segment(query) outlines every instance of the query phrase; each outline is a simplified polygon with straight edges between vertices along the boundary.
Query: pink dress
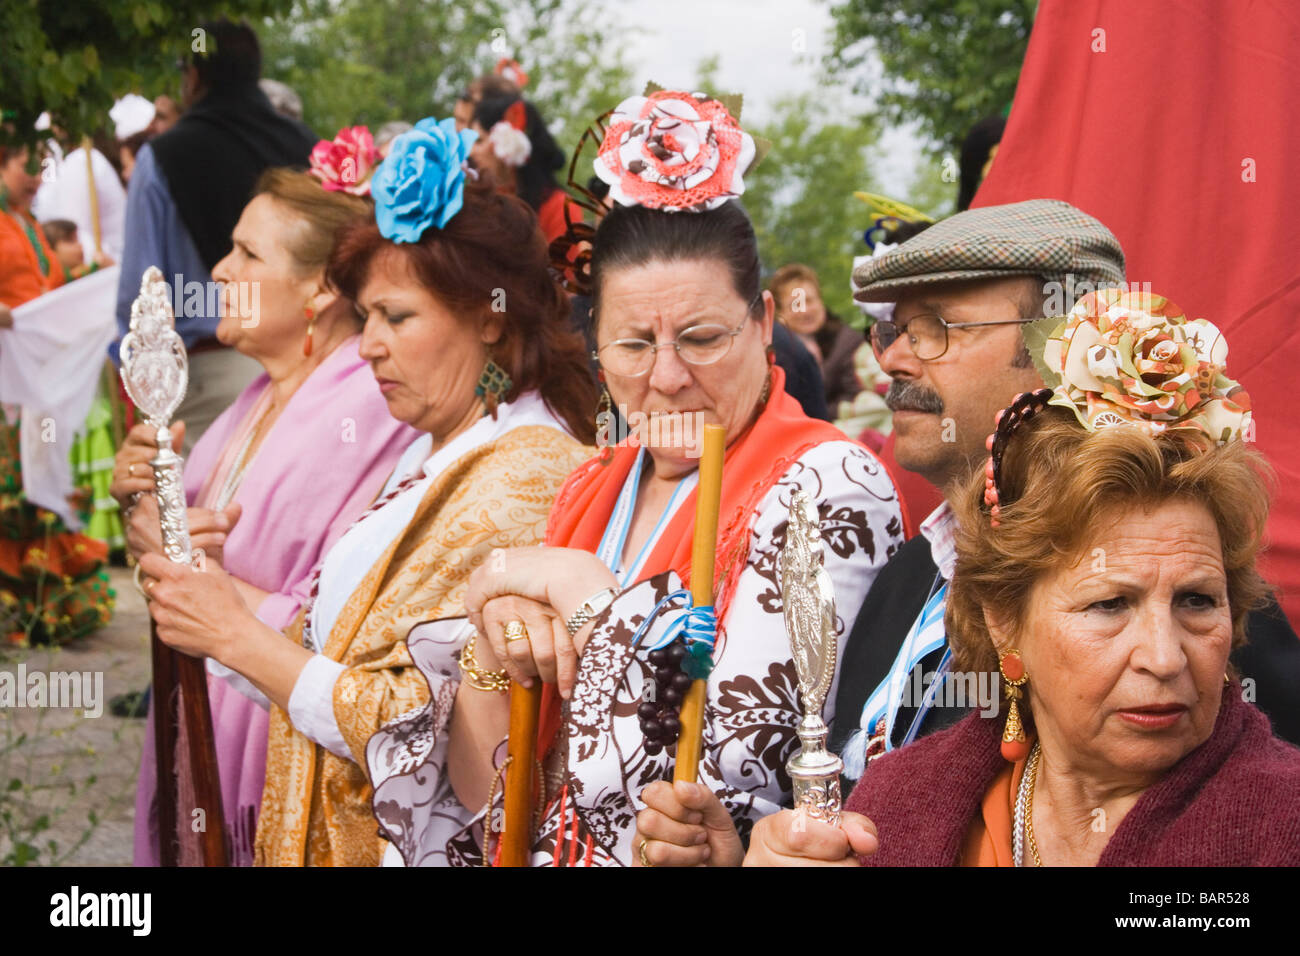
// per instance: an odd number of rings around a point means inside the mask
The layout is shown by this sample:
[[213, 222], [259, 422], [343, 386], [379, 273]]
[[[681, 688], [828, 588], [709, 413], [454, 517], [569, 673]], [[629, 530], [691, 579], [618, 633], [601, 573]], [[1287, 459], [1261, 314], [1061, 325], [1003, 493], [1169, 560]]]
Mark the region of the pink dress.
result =
[[[243, 475], [231, 500], [241, 503], [244, 512], [224, 545], [224, 568], [243, 581], [270, 593], [255, 611], [261, 621], [281, 631], [291, 623], [307, 596], [313, 571], [330, 546], [372, 501], [404, 450], [420, 433], [393, 419], [366, 363], [358, 356], [358, 336], [342, 343], [298, 388], [249, 462], [239, 462], [241, 450], [269, 402], [269, 377], [263, 373], [209, 428], [184, 465], [187, 496], [192, 506], [214, 507], [232, 468], [243, 466]], [[250, 866], [265, 773], [268, 711], [226, 680], [210, 674], [208, 682], [231, 864]], [[134, 862], [136, 866], [159, 866], [156, 763], [151, 709], [143, 748], [136, 800]]]

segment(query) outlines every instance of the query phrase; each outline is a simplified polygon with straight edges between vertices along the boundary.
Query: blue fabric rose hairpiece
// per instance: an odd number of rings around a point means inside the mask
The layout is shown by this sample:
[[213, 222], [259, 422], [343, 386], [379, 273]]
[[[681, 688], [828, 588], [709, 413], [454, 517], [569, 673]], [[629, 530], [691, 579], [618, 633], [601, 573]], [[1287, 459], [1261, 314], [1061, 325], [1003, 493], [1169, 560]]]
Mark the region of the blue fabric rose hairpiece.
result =
[[448, 118], [439, 122], [430, 117], [419, 121], [412, 129], [395, 138], [387, 156], [371, 180], [371, 191], [375, 204], [376, 221], [383, 236], [396, 243], [415, 243], [429, 227], [443, 228], [462, 209], [467, 157], [478, 134], [471, 130], [456, 131], [454, 119]]

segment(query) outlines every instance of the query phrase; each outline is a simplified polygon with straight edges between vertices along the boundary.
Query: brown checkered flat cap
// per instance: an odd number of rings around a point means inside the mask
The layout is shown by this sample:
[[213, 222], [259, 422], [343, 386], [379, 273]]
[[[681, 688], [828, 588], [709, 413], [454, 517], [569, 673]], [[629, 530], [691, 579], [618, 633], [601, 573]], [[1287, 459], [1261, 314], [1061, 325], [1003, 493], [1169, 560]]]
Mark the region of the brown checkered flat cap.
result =
[[1098, 288], [1125, 282], [1124, 256], [1118, 240], [1103, 224], [1065, 201], [1042, 199], [968, 210], [939, 222], [889, 252], [861, 263], [853, 272], [854, 299], [864, 302], [894, 302], [904, 290], [934, 283], [1029, 275], [1066, 284], [1066, 275], [1073, 275], [1075, 283], [1086, 281]]

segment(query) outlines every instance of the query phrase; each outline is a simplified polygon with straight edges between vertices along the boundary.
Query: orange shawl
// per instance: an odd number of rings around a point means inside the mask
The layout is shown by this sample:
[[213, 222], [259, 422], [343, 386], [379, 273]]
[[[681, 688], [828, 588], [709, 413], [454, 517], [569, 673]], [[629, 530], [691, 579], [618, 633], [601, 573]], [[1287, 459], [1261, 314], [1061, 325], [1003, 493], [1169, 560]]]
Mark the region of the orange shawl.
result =
[[1013, 764], [1005, 764], [981, 800], [981, 813], [973, 822], [964, 842], [960, 863], [964, 867], [1014, 867], [1013, 847], [1014, 811], [1019, 785], [1029, 759], [1025, 757]]
[[[754, 424], [727, 447], [724, 460], [715, 579], [715, 614], [720, 627], [751, 547], [750, 530], [760, 502], [792, 464], [812, 447], [830, 441], [848, 441], [846, 435], [829, 423], [807, 417], [798, 402], [785, 392], [783, 369], [774, 365], [771, 396]], [[596, 551], [639, 449], [629, 443], [605, 450], [579, 468], [565, 482], [552, 509], [546, 535], [547, 545]], [[695, 509], [697, 491], [691, 491], [664, 530], [641, 571], [637, 581], [644, 581], [671, 568], [689, 588]], [[560, 699], [552, 684], [544, 686], [540, 738], [543, 752], [549, 745], [560, 723]]]

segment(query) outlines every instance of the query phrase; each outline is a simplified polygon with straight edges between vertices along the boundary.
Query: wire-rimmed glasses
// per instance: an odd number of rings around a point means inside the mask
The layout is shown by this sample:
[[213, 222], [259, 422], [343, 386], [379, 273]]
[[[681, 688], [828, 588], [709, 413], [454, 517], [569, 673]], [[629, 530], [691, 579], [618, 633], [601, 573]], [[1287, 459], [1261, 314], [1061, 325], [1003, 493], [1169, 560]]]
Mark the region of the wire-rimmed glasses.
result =
[[757, 296], [751, 303], [739, 325], [733, 329], [720, 324], [708, 323], [692, 326], [682, 331], [670, 342], [657, 343], [638, 338], [617, 339], [598, 348], [591, 354], [607, 372], [626, 377], [639, 377], [651, 372], [659, 349], [672, 347], [683, 361], [694, 366], [707, 366], [719, 362], [730, 350], [735, 338], [743, 329], [757, 301]]
[[901, 326], [892, 321], [878, 321], [871, 327], [870, 336], [873, 352], [879, 359], [900, 336], [905, 335], [914, 354], [920, 361], [930, 361], [943, 357], [949, 346], [948, 330], [1005, 325], [1024, 325], [1042, 320], [1042, 316], [985, 322], [951, 323], [936, 313], [918, 313]]

